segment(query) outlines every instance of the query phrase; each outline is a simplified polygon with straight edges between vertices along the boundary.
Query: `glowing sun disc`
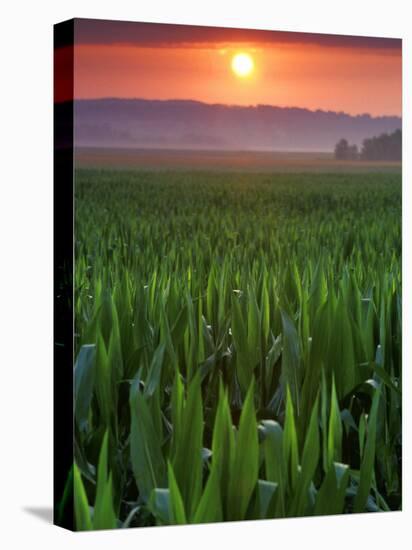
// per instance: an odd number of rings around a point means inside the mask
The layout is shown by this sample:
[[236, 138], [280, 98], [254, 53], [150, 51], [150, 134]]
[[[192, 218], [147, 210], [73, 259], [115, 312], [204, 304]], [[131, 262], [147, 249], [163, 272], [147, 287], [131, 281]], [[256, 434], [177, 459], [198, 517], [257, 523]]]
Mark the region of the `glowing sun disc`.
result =
[[232, 69], [237, 76], [244, 77], [249, 76], [252, 72], [254, 68], [254, 63], [252, 58], [249, 54], [243, 53], [237, 53], [233, 58], [231, 63]]

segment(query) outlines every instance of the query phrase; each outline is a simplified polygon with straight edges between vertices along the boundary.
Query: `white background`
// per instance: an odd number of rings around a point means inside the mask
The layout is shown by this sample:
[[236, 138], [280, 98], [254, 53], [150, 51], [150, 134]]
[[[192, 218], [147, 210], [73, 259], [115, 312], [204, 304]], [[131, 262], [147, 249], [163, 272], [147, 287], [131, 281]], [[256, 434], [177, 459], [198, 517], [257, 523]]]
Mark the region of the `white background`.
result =
[[[0, 203], [0, 510], [0, 546], [6, 549], [38, 547], [90, 549], [159, 547], [208, 549], [265, 547], [349, 549], [410, 548], [412, 514], [411, 463], [411, 418], [409, 365], [411, 354], [411, 287], [410, 236], [412, 227], [410, 180], [411, 122], [411, 19], [407, 0], [282, 1], [188, 0], [151, 0], [146, 2], [113, 0], [16, 1], [3, 4], [0, 25], [0, 130], [1, 134]], [[52, 143], [52, 24], [75, 16], [131, 20], [228, 26], [331, 33], [402, 37], [404, 57], [404, 256], [404, 509], [403, 513], [369, 514], [347, 517], [282, 520], [201, 526], [139, 529], [125, 531], [74, 534], [50, 525], [52, 498]]]

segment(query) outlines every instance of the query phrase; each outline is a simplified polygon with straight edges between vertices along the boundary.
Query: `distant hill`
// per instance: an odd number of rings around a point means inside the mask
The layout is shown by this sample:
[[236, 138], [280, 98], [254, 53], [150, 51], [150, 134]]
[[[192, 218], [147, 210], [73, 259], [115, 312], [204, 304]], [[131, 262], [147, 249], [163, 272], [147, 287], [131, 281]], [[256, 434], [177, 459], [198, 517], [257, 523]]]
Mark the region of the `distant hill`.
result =
[[75, 105], [75, 142], [77, 146], [90, 147], [205, 149], [301, 151], [333, 151], [336, 142], [343, 137], [359, 146], [365, 138], [401, 128], [401, 118], [394, 116], [373, 117], [367, 114], [356, 116], [336, 112], [289, 107], [285, 108], [267, 105], [243, 106], [212, 104], [186, 100], [100, 99], [96, 100], [76, 100]]

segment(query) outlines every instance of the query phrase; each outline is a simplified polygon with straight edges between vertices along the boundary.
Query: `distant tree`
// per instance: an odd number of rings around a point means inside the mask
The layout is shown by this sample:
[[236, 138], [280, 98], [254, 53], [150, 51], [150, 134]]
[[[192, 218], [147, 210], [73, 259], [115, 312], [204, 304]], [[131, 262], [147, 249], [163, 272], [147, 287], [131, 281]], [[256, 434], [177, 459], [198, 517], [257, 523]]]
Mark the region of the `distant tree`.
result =
[[355, 160], [359, 158], [358, 148], [356, 144], [350, 145], [346, 139], [342, 138], [335, 146], [335, 158], [339, 160]]
[[359, 157], [359, 153], [358, 148], [356, 144], [354, 144], [349, 146], [348, 155], [348, 159], [351, 160], [357, 160]]
[[342, 139], [336, 144], [335, 149], [335, 158], [340, 160], [344, 160], [347, 158], [349, 146], [348, 142], [346, 139]]
[[402, 159], [402, 131], [399, 129], [390, 134], [384, 133], [379, 136], [366, 139], [363, 142], [360, 157], [363, 160], [388, 160], [397, 161]]

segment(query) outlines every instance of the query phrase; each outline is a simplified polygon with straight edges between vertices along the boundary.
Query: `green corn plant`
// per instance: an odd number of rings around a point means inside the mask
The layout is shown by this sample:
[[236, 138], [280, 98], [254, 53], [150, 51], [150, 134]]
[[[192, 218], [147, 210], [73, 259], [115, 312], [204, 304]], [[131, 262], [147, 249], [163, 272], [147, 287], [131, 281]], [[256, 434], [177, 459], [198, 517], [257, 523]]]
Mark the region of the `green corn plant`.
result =
[[74, 306], [76, 363], [74, 367], [75, 459], [72, 478], [76, 528], [82, 530], [138, 526], [395, 510], [402, 506], [402, 360], [401, 177], [395, 173], [270, 173], [104, 170], [76, 170]]
[[76, 528], [79, 530], [85, 530], [112, 529], [117, 527], [117, 523], [116, 514], [113, 505], [112, 476], [109, 472], [108, 461], [108, 445], [109, 433], [105, 432], [99, 458], [94, 505], [93, 510], [89, 508], [88, 500], [80, 472], [76, 464], [74, 464], [74, 504]]

